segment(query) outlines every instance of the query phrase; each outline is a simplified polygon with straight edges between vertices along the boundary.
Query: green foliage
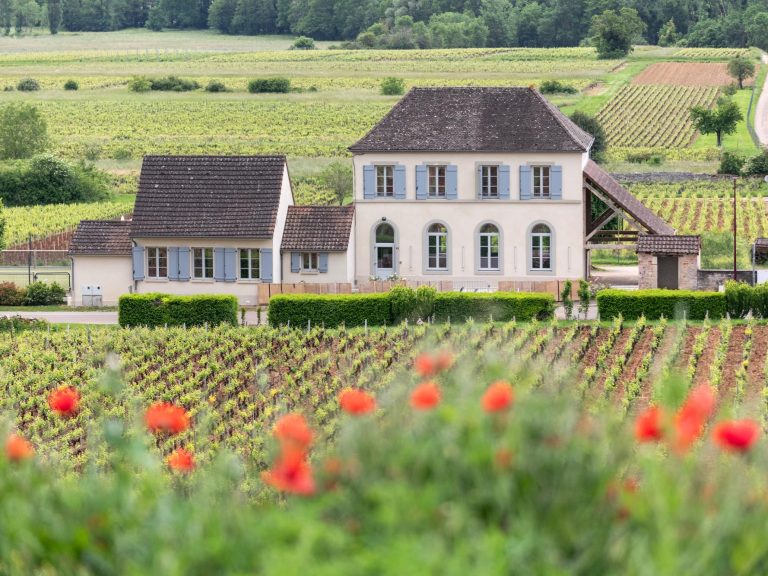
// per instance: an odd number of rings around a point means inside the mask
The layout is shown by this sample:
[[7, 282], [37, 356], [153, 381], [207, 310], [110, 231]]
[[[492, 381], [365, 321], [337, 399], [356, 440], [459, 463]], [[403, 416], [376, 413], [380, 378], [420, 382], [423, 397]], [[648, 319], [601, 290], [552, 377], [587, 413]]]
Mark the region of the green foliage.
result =
[[390, 296], [386, 294], [319, 295], [304, 295], [277, 295], [270, 300], [268, 312], [268, 321], [271, 326], [288, 325], [299, 327], [307, 326], [308, 322], [315, 326], [325, 325], [326, 327], [347, 326], [363, 326], [366, 322], [370, 326], [381, 326], [393, 324]]
[[731, 318], [744, 318], [751, 312], [754, 318], [768, 319], [768, 284], [765, 283], [754, 286], [741, 282], [730, 280], [726, 282], [725, 291], [725, 295], [727, 306], [727, 311]]
[[565, 316], [567, 320], [571, 319], [573, 315], [574, 303], [572, 296], [573, 285], [571, 280], [567, 280], [564, 284], [563, 288], [561, 292], [560, 296], [565, 312]]
[[389, 295], [391, 304], [392, 322], [397, 323], [407, 320], [414, 323], [420, 319], [425, 320], [432, 315], [434, 308], [434, 304], [437, 292], [434, 288], [427, 286], [421, 286], [415, 290], [409, 287], [401, 285], [397, 285], [390, 290]]
[[601, 122], [595, 117], [580, 111], [576, 111], [569, 117], [573, 122], [583, 130], [590, 134], [594, 137], [594, 142], [590, 151], [590, 156], [597, 161], [601, 160], [607, 148], [606, 134]]
[[674, 19], [670, 19], [660, 28], [658, 36], [658, 45], [663, 47], [675, 45], [679, 39]]
[[304, 36], [300, 36], [295, 40], [291, 46], [292, 49], [299, 50], [315, 50], [315, 44], [314, 39]]
[[446, 12], [434, 15], [429, 19], [428, 30], [432, 48], [452, 48], [485, 47], [489, 31], [482, 18], [473, 16], [469, 13]]
[[756, 67], [754, 61], [743, 57], [737, 57], [729, 60], [727, 67], [729, 74], [738, 81], [739, 89], [743, 89], [744, 80], [755, 75]]
[[65, 90], [70, 91], [75, 91], [79, 89], [79, 85], [78, 84], [75, 80], [71, 79], [70, 79], [65, 82], [63, 86]]
[[269, 78], [253, 79], [248, 82], [247, 88], [249, 93], [286, 93], [290, 92], [291, 86], [291, 82], [288, 78], [280, 77], [273, 78]]
[[735, 133], [739, 121], [743, 120], [743, 115], [738, 105], [734, 102], [730, 100], [723, 100], [713, 111], [701, 106], [695, 106], [689, 111], [694, 124], [695, 128], [703, 134], [717, 134], [717, 147], [722, 146], [722, 136]]
[[197, 81], [184, 79], [172, 75], [170, 76], [149, 79], [150, 85], [150, 89], [154, 91], [168, 91], [183, 92], [196, 90], [200, 88], [200, 85]]
[[27, 92], [36, 91], [40, 91], [40, 85], [38, 81], [32, 78], [24, 78], [19, 81], [16, 86], [16, 90]]
[[43, 282], [34, 282], [27, 286], [23, 304], [29, 306], [42, 306], [63, 304], [65, 300], [66, 294], [66, 290], [57, 283], [47, 284]]
[[148, 92], [151, 90], [151, 84], [150, 80], [145, 77], [135, 77], [129, 82], [128, 86], [129, 90], [139, 93]]
[[8, 333], [17, 334], [24, 331], [40, 331], [51, 326], [44, 320], [24, 318], [20, 316], [14, 316], [12, 317], [0, 317], [0, 333]]
[[571, 85], [557, 80], [544, 80], [539, 87], [539, 91], [543, 94], [574, 94], [579, 93], [577, 89]]
[[590, 304], [592, 296], [592, 292], [589, 283], [585, 280], [581, 279], [579, 282], [579, 288], [578, 292], [579, 300], [579, 312], [584, 319], [587, 319]]
[[495, 321], [510, 321], [514, 319], [521, 321], [552, 318], [554, 313], [554, 297], [549, 294], [517, 293], [507, 292], [485, 293], [453, 293], [439, 293], [435, 295], [434, 314], [436, 321], [443, 321], [462, 322], [471, 318], [477, 321], [488, 321], [491, 317]]
[[763, 176], [768, 175], [768, 149], [763, 149], [760, 153], [752, 157], [748, 160], [744, 169], [744, 174], [746, 175]]
[[[732, 219], [725, 221], [726, 230], [701, 232], [701, 268], [706, 269], [712, 269], [729, 270], [733, 268], [733, 246]], [[737, 239], [737, 264], [740, 269], [751, 267], [751, 240], [743, 234], [738, 234]]]
[[0, 114], [0, 159], [17, 159], [28, 158], [44, 150], [48, 144], [47, 123], [36, 107], [30, 104], [18, 103], [13, 103], [5, 106]]
[[350, 161], [340, 161], [338, 160], [331, 163], [323, 169], [319, 176], [319, 181], [325, 189], [331, 191], [341, 206], [347, 198], [351, 198], [353, 191], [353, 173]]
[[7, 225], [7, 220], [6, 215], [4, 210], [2, 198], [0, 198], [0, 250], [6, 249], [7, 241], [6, 233]]
[[382, 80], [380, 90], [381, 94], [390, 96], [395, 95], [402, 95], [405, 91], [405, 83], [403, 79], [395, 77], [388, 77]]
[[626, 56], [633, 50], [632, 43], [647, 30], [647, 25], [640, 18], [636, 9], [625, 7], [618, 12], [611, 10], [606, 10], [601, 14], [593, 17], [590, 31], [590, 35], [593, 46], [597, 49], [599, 58], [608, 59], [621, 58]]
[[720, 165], [717, 172], [718, 174], [731, 175], [741, 175], [742, 169], [746, 163], [746, 159], [738, 153], [732, 152], [724, 152], [721, 159]]
[[228, 90], [225, 84], [222, 81], [212, 80], [205, 86], [205, 91], [208, 92], [214, 93], [227, 92]]
[[26, 296], [26, 290], [17, 286], [14, 282], [2, 282], [0, 285], [0, 306], [20, 306], [24, 304]]
[[651, 321], [663, 317], [670, 319], [680, 319], [684, 317], [689, 320], [702, 320], [707, 317], [717, 319], [724, 317], [726, 313], [726, 302], [724, 293], [660, 289], [629, 291], [614, 289], [606, 289], [598, 292], [597, 297], [598, 309], [601, 320], [615, 318], [620, 316], [629, 320], [637, 319], [643, 316]]
[[235, 296], [218, 295], [175, 296], [157, 293], [149, 294], [129, 294], [120, 297], [118, 307], [118, 321], [121, 327], [131, 327], [144, 326], [148, 327], [175, 326], [215, 326], [222, 324], [237, 325], [238, 302]]

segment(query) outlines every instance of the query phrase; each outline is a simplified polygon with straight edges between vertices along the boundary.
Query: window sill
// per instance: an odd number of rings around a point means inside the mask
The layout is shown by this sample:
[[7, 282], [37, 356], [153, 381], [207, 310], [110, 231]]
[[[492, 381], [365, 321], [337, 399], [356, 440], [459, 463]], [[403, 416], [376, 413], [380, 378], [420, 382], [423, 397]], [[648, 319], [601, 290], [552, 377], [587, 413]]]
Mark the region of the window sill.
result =
[[171, 280], [168, 278], [153, 278], [145, 277], [145, 282], [150, 283], [167, 283]]
[[500, 269], [478, 269], [475, 271], [477, 275], [502, 275], [502, 270]]
[[262, 283], [262, 279], [248, 279], [238, 278], [237, 281], [238, 283], [247, 284], [258, 284]]
[[450, 270], [444, 269], [428, 269], [424, 271], [424, 274], [433, 275], [450, 275]]
[[320, 274], [319, 270], [302, 270], [298, 273], [301, 275], [316, 275]]
[[215, 283], [215, 280], [211, 278], [212, 279], [195, 278], [191, 278], [190, 282], [195, 283], [200, 283], [211, 284]]

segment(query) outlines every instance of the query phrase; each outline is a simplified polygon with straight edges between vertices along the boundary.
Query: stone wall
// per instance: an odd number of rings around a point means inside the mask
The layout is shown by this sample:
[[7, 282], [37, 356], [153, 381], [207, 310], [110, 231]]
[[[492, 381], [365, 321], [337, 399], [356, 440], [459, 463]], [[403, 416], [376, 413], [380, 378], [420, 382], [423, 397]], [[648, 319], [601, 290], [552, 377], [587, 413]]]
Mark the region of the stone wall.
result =
[[657, 261], [656, 257], [650, 254], [642, 253], [638, 253], [639, 275], [639, 289], [652, 289], [657, 287]]
[[[705, 291], [717, 291], [719, 287], [729, 280], [733, 278], [733, 270], [698, 270], [698, 289]], [[756, 279], [756, 273], [750, 269], [746, 271], [738, 271], [737, 277], [739, 281], [748, 283], [754, 286]]]
[[692, 255], [681, 255], [678, 259], [678, 288], [682, 290], [696, 290], [698, 287], [698, 278], [699, 260], [698, 255]]

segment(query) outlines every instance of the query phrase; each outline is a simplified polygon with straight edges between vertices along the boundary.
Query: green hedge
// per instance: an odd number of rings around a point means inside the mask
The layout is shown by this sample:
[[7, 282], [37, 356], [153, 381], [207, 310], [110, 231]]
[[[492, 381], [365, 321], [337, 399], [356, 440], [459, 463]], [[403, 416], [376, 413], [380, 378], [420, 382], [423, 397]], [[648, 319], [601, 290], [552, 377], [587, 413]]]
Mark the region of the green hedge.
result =
[[726, 283], [725, 294], [728, 314], [733, 318], [742, 318], [746, 316], [751, 312], [753, 316], [764, 319], [768, 319], [768, 284], [759, 284], [754, 286], [744, 283], [731, 280]]
[[176, 296], [157, 293], [124, 295], [119, 300], [119, 324], [124, 327], [129, 326], [144, 326], [157, 327], [166, 325], [173, 326], [201, 326], [207, 324], [212, 326], [224, 323], [237, 325], [238, 302], [235, 296], [217, 295]]
[[522, 293], [508, 292], [486, 293], [455, 293], [438, 293], [435, 298], [434, 313], [436, 321], [465, 321], [470, 318], [480, 321], [485, 321], [491, 318], [495, 321], [525, 320], [553, 318], [555, 301], [553, 295], [541, 293]]
[[600, 319], [610, 319], [620, 315], [627, 319], [636, 319], [644, 315], [648, 319], [657, 319], [662, 316], [672, 319], [680, 319], [684, 317], [690, 320], [702, 320], [708, 315], [711, 319], [723, 318], [726, 314], [726, 301], [724, 293], [658, 289], [630, 291], [611, 289], [598, 291], [597, 300]]
[[390, 298], [388, 294], [321, 295], [277, 295], [269, 301], [268, 320], [271, 325], [289, 324], [293, 326], [306, 326], [309, 321], [313, 325], [323, 325], [333, 327], [343, 324], [347, 326], [362, 326], [367, 320], [368, 326], [392, 324], [392, 320]]
[[309, 320], [312, 325], [339, 326], [361, 326], [367, 321], [368, 325], [393, 325], [405, 319], [413, 320], [433, 316], [439, 321], [464, 321], [471, 317], [479, 321], [494, 320], [507, 321], [513, 318], [523, 320], [552, 318], [554, 309], [554, 297], [548, 294], [506, 293], [449, 293], [435, 294], [433, 290], [422, 287], [415, 291], [404, 287], [397, 287], [390, 292], [382, 294], [330, 295], [282, 295], [273, 297], [270, 302], [268, 316], [270, 325], [306, 326]]

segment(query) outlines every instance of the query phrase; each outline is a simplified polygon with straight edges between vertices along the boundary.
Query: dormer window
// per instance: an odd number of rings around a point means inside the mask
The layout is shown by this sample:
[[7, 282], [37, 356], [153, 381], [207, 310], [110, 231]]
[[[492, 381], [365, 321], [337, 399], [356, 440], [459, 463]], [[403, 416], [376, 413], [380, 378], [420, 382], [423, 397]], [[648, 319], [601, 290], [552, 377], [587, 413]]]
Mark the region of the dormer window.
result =
[[375, 167], [376, 171], [376, 197], [394, 197], [394, 166], [390, 165], [379, 165]]
[[446, 166], [442, 165], [432, 165], [428, 167], [428, 198], [446, 198]]
[[533, 176], [533, 198], [550, 198], [550, 166], [532, 166]]

